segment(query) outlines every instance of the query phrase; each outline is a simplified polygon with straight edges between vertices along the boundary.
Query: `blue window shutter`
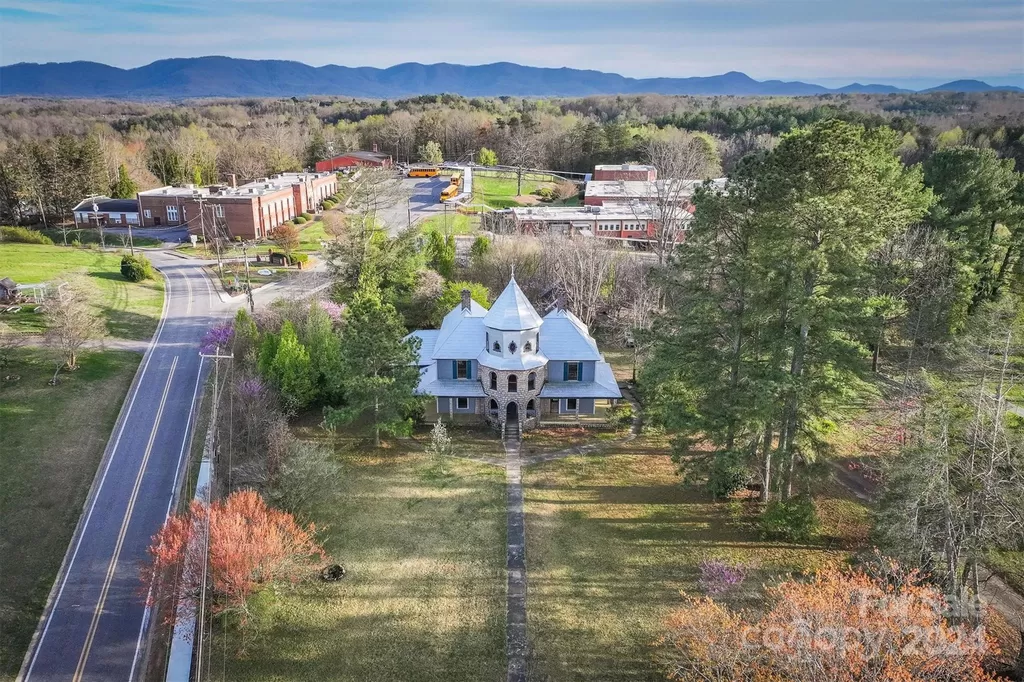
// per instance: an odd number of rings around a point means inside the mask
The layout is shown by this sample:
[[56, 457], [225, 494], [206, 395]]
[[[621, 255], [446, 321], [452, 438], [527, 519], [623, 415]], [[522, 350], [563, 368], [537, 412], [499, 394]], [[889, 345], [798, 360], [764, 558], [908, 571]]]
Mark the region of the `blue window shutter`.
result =
[[453, 359], [452, 364], [452, 377], [453, 379], [457, 379], [457, 361]]
[[472, 369], [473, 365], [471, 360], [467, 360], [467, 379], [471, 379], [473, 378], [472, 373]]
[[568, 371], [568, 364], [567, 362], [563, 362], [563, 381], [568, 381], [569, 374]]

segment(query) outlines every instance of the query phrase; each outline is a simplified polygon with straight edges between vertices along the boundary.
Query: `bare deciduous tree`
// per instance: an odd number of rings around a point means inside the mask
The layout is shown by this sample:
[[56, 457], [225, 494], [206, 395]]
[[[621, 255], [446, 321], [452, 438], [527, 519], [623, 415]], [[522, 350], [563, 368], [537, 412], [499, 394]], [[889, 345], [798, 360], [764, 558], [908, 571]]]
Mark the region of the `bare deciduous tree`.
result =
[[77, 369], [78, 352], [90, 340], [98, 337], [103, 332], [103, 322], [90, 307], [83, 287], [74, 283], [68, 282], [58, 285], [58, 294], [47, 302], [45, 313], [47, 328], [45, 336], [46, 344], [55, 354], [63, 367], [68, 370]]
[[622, 255], [595, 238], [572, 239], [561, 237], [547, 237], [542, 241], [543, 261], [556, 287], [565, 295], [567, 306], [588, 326], [592, 325], [601, 307], [604, 297], [603, 292], [610, 278], [614, 266]]
[[535, 164], [538, 156], [538, 141], [535, 133], [527, 123], [521, 121], [515, 125], [510, 125], [504, 158], [516, 168], [517, 180], [517, 196], [522, 194], [523, 175], [525, 170]]

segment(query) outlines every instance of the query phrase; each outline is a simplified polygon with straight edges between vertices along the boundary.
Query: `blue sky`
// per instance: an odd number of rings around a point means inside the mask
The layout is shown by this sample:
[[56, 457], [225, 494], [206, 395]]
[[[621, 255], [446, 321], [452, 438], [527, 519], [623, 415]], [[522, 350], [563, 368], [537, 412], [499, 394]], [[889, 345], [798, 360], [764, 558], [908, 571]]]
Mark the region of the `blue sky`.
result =
[[256, 59], [291, 59], [315, 65], [386, 66], [408, 61], [474, 64], [509, 61], [538, 66], [589, 68], [637, 77], [711, 75], [737, 69], [759, 79], [805, 80], [835, 87], [856, 80], [922, 88], [955, 78], [981, 78], [993, 83], [1024, 84], [1024, 0], [599, 0], [255, 0], [0, 0], [0, 63], [88, 60], [124, 67], [139, 66], [161, 58], [217, 54]]

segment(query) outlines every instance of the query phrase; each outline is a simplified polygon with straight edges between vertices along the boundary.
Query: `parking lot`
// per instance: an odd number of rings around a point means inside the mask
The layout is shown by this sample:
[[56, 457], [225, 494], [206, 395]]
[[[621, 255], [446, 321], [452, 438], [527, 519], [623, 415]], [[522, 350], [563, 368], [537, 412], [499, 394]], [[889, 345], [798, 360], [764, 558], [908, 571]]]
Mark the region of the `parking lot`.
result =
[[439, 201], [441, 191], [450, 184], [447, 175], [431, 178], [415, 178], [403, 177], [400, 181], [400, 198], [391, 206], [379, 212], [380, 218], [392, 235], [426, 217], [444, 212], [446, 206]]

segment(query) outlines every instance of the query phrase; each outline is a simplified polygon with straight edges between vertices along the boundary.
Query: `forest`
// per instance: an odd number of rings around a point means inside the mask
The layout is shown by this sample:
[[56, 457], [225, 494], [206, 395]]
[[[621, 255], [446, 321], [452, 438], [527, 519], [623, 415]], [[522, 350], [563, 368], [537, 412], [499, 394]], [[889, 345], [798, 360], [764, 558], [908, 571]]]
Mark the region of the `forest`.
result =
[[469, 98], [447, 94], [383, 101], [330, 98], [203, 100], [164, 103], [5, 98], [0, 103], [0, 221], [23, 224], [68, 219], [70, 208], [88, 193], [118, 195], [165, 184], [214, 183], [233, 175], [242, 182], [277, 172], [300, 170], [333, 153], [376, 147], [403, 162], [415, 160], [427, 142], [437, 142], [446, 161], [470, 161], [483, 148], [496, 152], [496, 161], [562, 171], [589, 172], [595, 164], [640, 160], [651, 136], [681, 133], [705, 137], [719, 158], [721, 169], [728, 175], [748, 152], [771, 149], [784, 132], [830, 118], [875, 128], [885, 124], [901, 134], [897, 153], [907, 165], [923, 161], [937, 149], [965, 144], [994, 150], [999, 157], [1013, 159], [1018, 168], [1024, 163], [1024, 97], [1012, 92], [878, 95], [830, 95], [796, 98], [681, 97], [651, 95], [590, 97], [573, 99]]

